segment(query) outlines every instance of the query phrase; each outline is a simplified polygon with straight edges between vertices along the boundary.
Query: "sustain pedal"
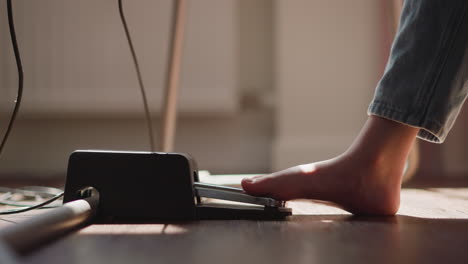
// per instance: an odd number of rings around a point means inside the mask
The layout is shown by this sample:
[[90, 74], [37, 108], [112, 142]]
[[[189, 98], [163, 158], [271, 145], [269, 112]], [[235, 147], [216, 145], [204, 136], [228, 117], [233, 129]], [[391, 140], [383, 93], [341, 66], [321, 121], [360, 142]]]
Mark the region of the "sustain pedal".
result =
[[200, 197], [210, 198], [230, 201], [251, 204], [261, 205], [267, 207], [285, 207], [285, 202], [276, 200], [272, 198], [267, 197], [263, 197], [253, 196], [246, 193], [241, 189], [232, 187], [211, 184], [198, 182], [195, 182], [194, 185], [195, 194]]
[[[198, 182], [198, 171], [195, 160], [186, 154], [179, 153], [138, 152], [86, 150], [73, 152], [69, 159], [67, 178], [65, 188], [64, 203], [81, 199], [80, 190], [85, 187], [94, 187], [99, 193], [99, 209], [95, 219], [102, 223], [157, 222], [172, 220], [232, 219], [283, 219], [291, 214], [291, 209], [286, 207], [284, 201], [280, 201], [267, 197], [259, 197], [246, 194], [242, 189]], [[228, 204], [202, 201], [201, 197], [238, 203]]]

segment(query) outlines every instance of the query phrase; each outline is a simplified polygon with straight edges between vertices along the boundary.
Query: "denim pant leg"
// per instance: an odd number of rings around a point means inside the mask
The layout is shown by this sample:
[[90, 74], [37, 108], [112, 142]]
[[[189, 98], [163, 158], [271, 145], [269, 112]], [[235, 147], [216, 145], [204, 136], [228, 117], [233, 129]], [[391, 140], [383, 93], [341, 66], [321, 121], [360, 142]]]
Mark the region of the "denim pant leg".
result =
[[377, 87], [374, 98], [369, 107], [368, 114], [382, 117], [416, 127], [421, 128], [418, 137], [432, 142], [442, 143], [453, 125], [467, 96], [468, 90], [468, 0], [452, 0], [448, 1], [434, 0], [406, 0], [404, 6], [399, 27], [384, 74]]

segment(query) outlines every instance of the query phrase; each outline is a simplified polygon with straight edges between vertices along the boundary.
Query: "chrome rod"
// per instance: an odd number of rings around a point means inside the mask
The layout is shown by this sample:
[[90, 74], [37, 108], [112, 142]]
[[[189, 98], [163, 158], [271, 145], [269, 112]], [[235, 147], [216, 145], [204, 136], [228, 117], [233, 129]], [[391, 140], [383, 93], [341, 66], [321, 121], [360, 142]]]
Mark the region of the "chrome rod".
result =
[[230, 187], [210, 184], [205, 183], [195, 182], [194, 185], [194, 189], [197, 196], [201, 197], [217, 199], [229, 201], [239, 202], [252, 204], [261, 205], [268, 207], [284, 207], [286, 202], [281, 201], [268, 197], [261, 197], [249, 195], [239, 188]]
[[0, 239], [6, 248], [8, 248], [18, 255], [25, 255], [44, 244], [71, 232], [76, 230], [90, 221], [96, 215], [99, 199], [99, 195], [94, 195], [84, 199], [77, 200], [67, 203], [62, 206], [39, 215], [25, 221], [0, 230]]
[[174, 145], [176, 129], [177, 113], [178, 90], [181, 74], [182, 52], [185, 27], [186, 11], [186, 0], [175, 0], [174, 13], [169, 47], [170, 51], [169, 56], [166, 80], [166, 86], [164, 102], [164, 107], [162, 113], [163, 123], [161, 129], [161, 147], [160, 151], [167, 152], [174, 152]]

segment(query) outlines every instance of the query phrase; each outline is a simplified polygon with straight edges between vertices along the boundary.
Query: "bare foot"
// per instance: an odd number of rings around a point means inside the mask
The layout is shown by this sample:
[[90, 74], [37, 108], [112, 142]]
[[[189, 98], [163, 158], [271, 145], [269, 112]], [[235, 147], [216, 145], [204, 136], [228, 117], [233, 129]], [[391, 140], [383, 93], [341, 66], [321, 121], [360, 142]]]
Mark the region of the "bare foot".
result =
[[401, 181], [404, 165], [409, 151], [419, 129], [411, 127], [378, 117], [371, 116], [352, 146], [343, 154], [333, 159], [314, 163], [297, 166], [265, 176], [259, 176], [242, 180], [242, 186], [246, 192], [255, 195], [264, 195], [283, 200], [302, 198], [330, 201], [350, 212], [355, 214], [378, 215], [394, 215], [399, 209]]

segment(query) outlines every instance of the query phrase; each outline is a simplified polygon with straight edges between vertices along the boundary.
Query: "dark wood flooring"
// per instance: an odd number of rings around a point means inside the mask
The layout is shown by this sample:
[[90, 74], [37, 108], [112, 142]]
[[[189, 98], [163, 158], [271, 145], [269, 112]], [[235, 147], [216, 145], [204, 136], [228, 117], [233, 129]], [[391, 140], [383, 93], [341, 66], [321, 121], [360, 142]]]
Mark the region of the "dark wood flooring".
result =
[[[320, 203], [309, 201], [295, 201], [288, 203], [294, 209], [294, 215], [284, 221], [202, 221], [166, 224], [126, 225], [91, 225], [58, 241], [53, 242], [23, 259], [24, 263], [118, 263], [263, 263], [267, 264], [284, 263], [468, 263], [468, 186], [460, 183], [444, 184], [435, 182], [427, 184], [414, 184], [402, 190], [402, 198], [401, 209], [396, 217], [356, 217], [336, 208]], [[0, 218], [0, 228], [4, 228], [42, 212], [38, 211]]]

